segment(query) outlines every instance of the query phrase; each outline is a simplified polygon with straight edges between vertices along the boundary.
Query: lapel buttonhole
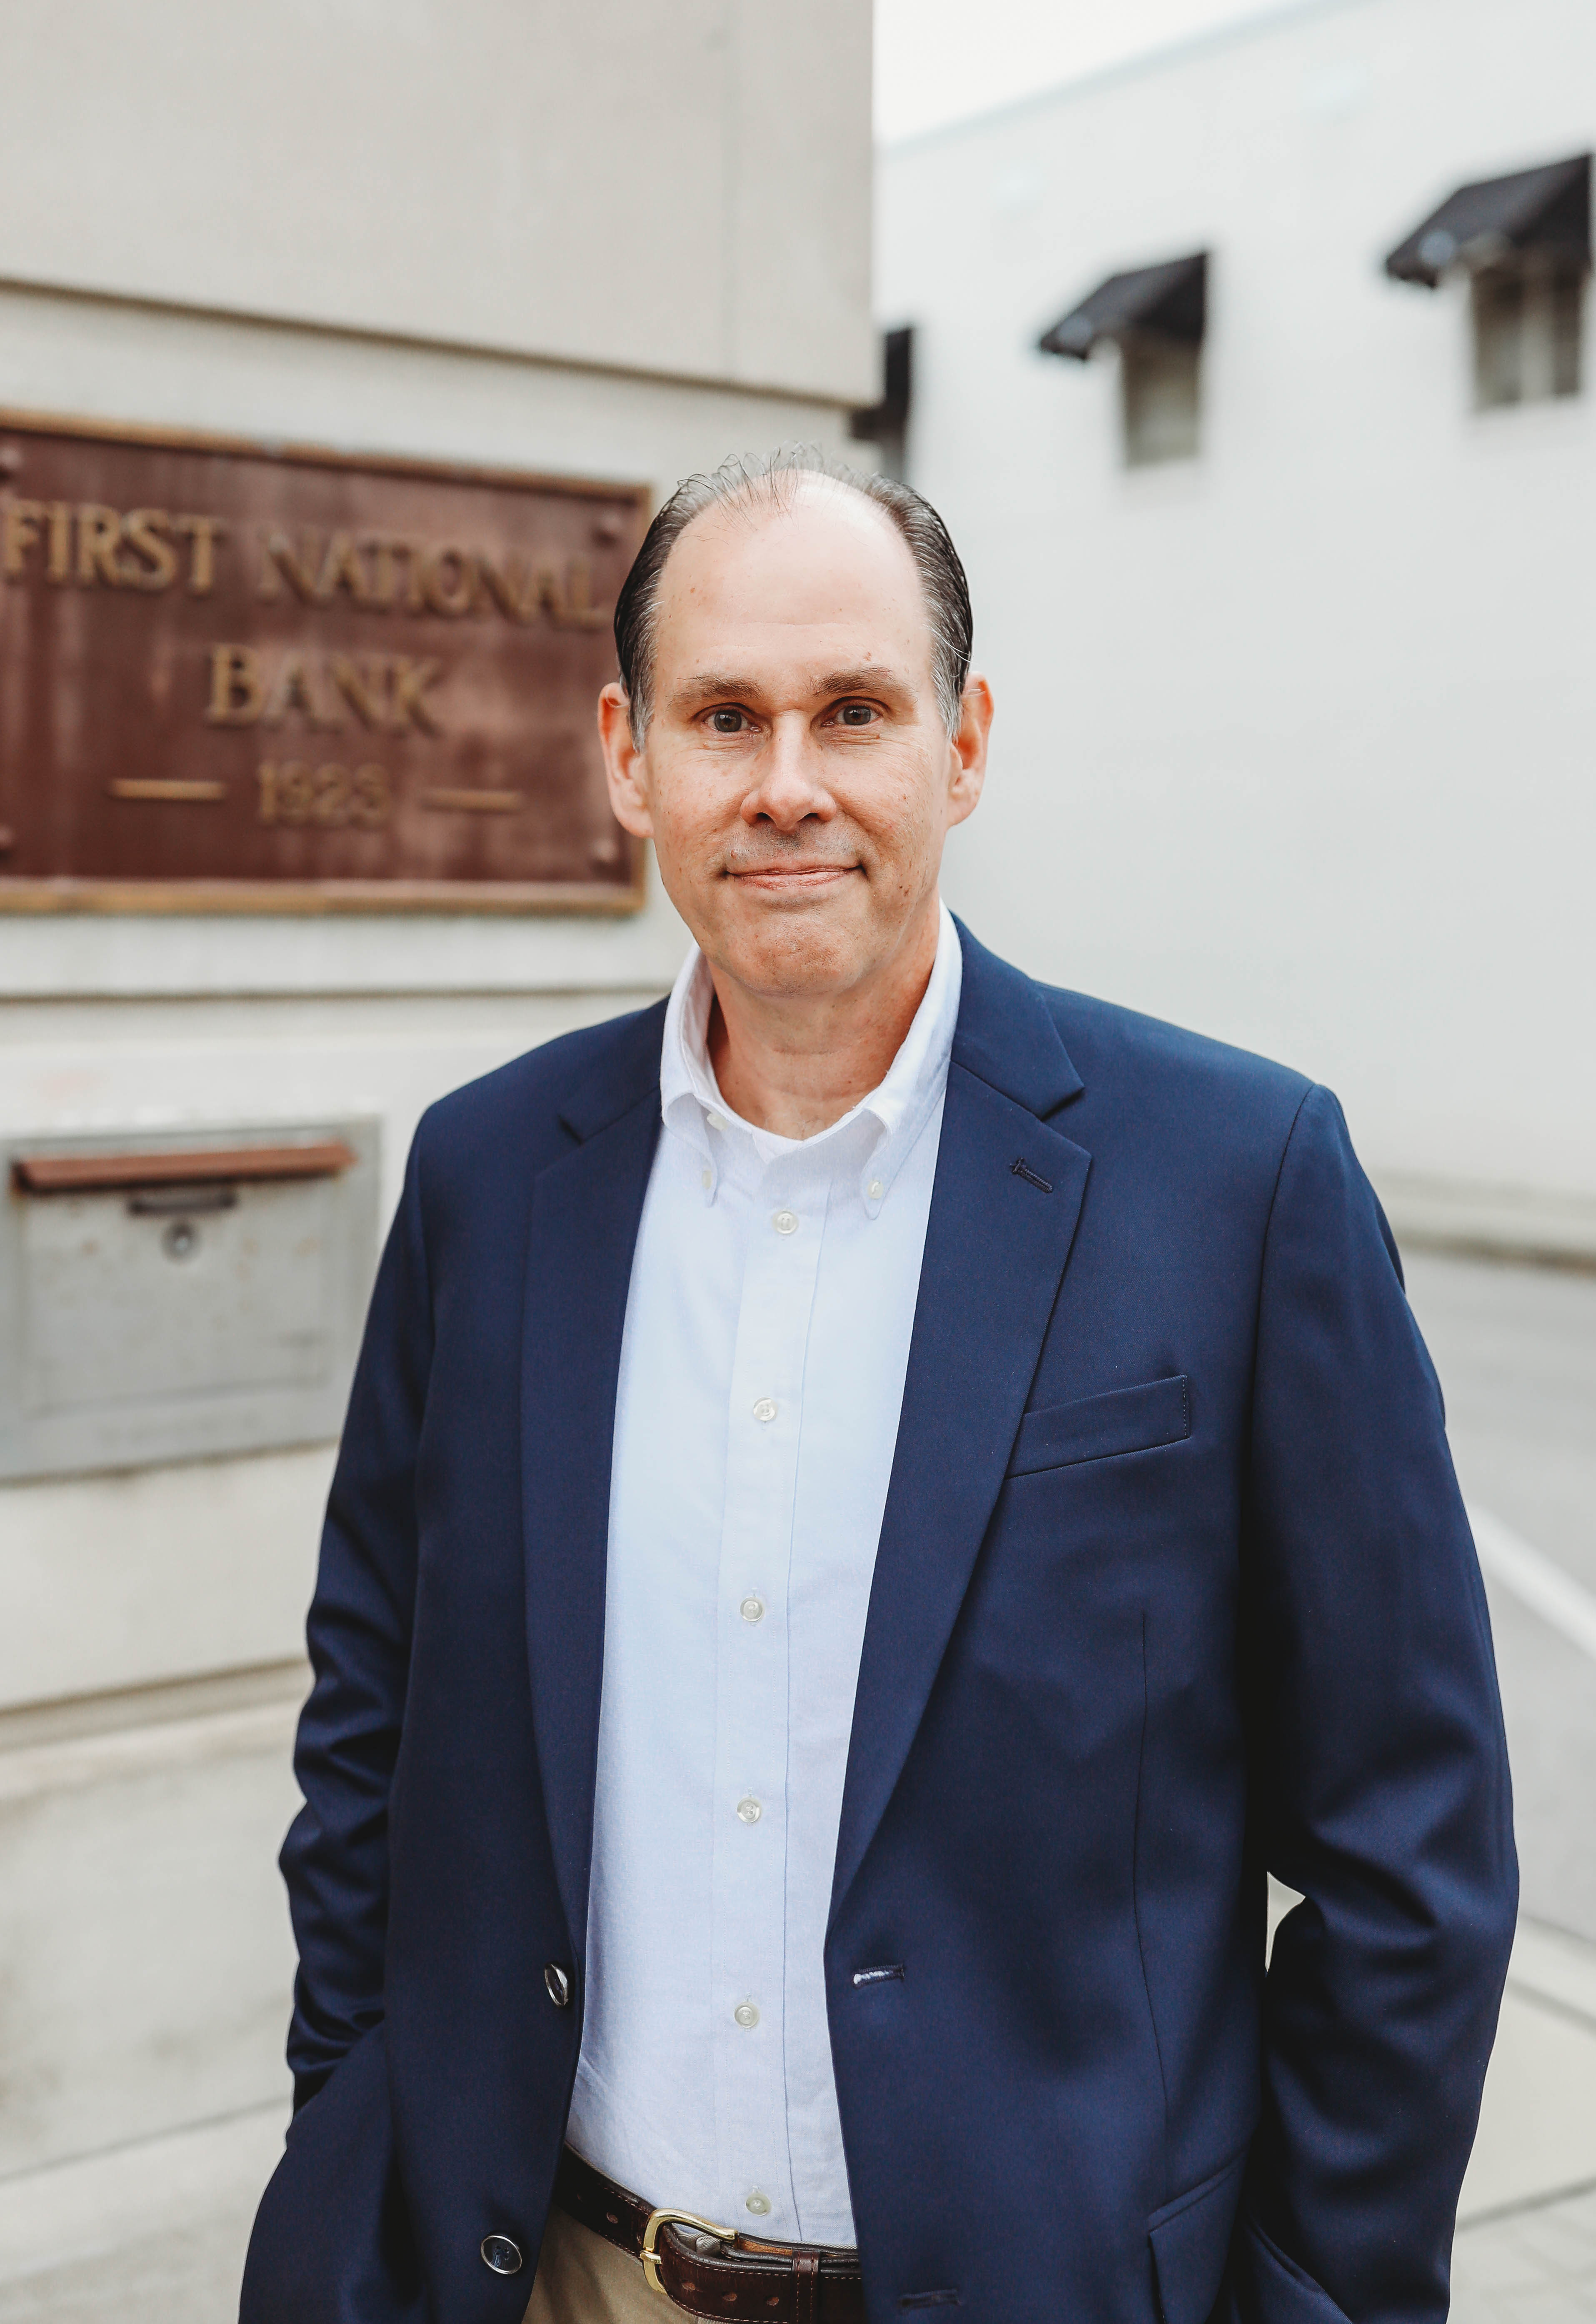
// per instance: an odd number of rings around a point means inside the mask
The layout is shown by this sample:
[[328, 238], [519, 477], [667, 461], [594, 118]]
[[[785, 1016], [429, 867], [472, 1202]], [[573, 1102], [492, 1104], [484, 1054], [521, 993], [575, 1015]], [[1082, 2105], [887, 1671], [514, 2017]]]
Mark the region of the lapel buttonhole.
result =
[[1012, 1174], [1044, 1194], [1050, 1194], [1053, 1191], [1051, 1184], [1032, 1170], [1023, 1157], [1017, 1157], [1011, 1166]]

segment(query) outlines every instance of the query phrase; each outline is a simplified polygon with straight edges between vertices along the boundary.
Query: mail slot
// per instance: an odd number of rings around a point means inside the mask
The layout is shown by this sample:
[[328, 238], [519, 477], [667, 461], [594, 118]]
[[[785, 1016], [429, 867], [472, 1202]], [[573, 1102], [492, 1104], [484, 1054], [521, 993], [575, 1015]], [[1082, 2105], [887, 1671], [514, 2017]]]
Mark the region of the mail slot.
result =
[[378, 1126], [358, 1121], [254, 1131], [13, 1142], [5, 1158], [9, 1190], [0, 1269], [0, 1476], [16, 1478], [128, 1467], [316, 1441], [338, 1433], [375, 1256]]

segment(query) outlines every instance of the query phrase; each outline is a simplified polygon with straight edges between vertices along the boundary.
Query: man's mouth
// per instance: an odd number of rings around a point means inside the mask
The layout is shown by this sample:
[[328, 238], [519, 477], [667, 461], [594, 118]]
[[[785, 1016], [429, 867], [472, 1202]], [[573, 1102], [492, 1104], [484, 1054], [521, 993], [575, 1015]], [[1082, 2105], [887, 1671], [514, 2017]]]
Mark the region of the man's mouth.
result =
[[727, 875], [740, 884], [774, 892], [791, 894], [819, 892], [843, 881], [861, 869], [858, 862], [839, 862], [834, 859], [805, 861], [777, 858], [754, 864], [734, 864], [727, 867]]

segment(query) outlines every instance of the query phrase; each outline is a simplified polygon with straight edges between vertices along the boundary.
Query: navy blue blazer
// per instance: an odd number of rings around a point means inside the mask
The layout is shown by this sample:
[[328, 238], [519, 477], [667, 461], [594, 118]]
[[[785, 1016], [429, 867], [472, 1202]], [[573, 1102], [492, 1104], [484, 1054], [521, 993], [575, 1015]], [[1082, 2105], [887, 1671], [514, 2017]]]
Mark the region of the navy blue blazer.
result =
[[[1405, 1298], [1396, 1250], [1331, 1095], [1275, 1065], [1017, 973], [963, 933], [964, 982], [898, 1438], [863, 1647], [824, 1963], [841, 2125], [871, 2319], [952, 2304], [977, 2324], [1311, 2324], [1444, 2318], [1454, 2204], [1472, 2139], [1516, 1914], [1509, 1782], [1485, 1603], [1430, 1365]], [[299, 2108], [258, 2219], [243, 2292], [246, 2324], [519, 2324], [543, 2230], [581, 2042], [613, 1410], [631, 1258], [657, 1134], [662, 1006], [554, 1042], [433, 1106], [419, 1129], [377, 1284], [330, 1502], [308, 1636], [316, 1674], [296, 1761], [306, 1803], [282, 1853], [301, 1961], [289, 2046]], [[1264, 1971], [1265, 1869], [1301, 1892]], [[478, 2246], [499, 2231], [526, 2254], [519, 2276], [490, 2273]], [[576, 1987], [563, 2009], [545, 1990], [550, 1962]]]

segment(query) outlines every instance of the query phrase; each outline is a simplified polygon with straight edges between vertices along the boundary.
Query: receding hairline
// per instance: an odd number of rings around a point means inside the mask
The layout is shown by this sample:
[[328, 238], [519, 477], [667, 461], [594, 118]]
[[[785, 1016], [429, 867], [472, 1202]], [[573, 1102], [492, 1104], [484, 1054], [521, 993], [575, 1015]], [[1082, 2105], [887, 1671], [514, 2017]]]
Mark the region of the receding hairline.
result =
[[732, 490], [710, 501], [690, 517], [672, 542], [661, 569], [662, 575], [681, 542], [710, 519], [758, 522], [794, 515], [805, 497], [830, 499], [868, 512], [890, 537], [902, 545], [913, 566], [913, 558], [901, 525], [887, 507], [871, 494], [862, 481], [817, 469], [783, 468], [748, 476]]

